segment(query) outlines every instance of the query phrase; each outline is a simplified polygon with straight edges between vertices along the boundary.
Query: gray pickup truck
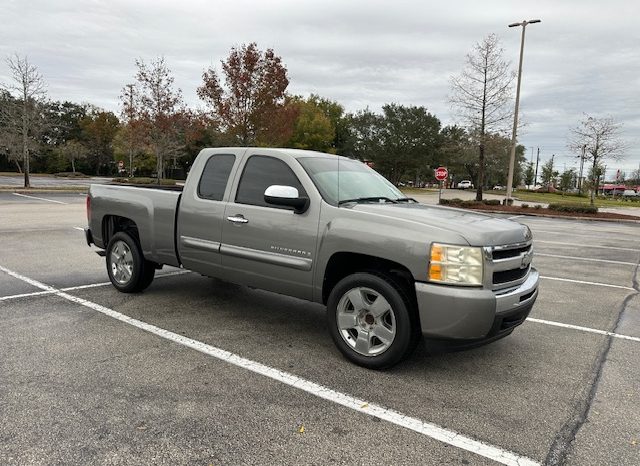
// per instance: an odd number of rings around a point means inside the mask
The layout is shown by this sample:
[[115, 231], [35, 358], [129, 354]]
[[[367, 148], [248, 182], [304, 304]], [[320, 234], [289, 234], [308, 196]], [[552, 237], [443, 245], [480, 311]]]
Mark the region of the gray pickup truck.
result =
[[183, 188], [168, 189], [115, 185], [92, 185], [87, 200], [87, 242], [104, 250], [109, 280], [121, 292], [139, 292], [151, 284], [155, 271], [165, 265], [181, 267], [224, 280], [325, 304], [330, 335], [341, 352], [351, 361], [369, 368], [390, 367], [409, 355], [423, 336], [441, 341], [457, 341], [468, 347], [505, 337], [526, 319], [537, 297], [539, 273], [532, 267], [532, 234], [528, 227], [515, 222], [452, 208], [427, 206], [407, 197], [375, 171], [359, 161], [333, 155], [291, 149], [217, 148], [202, 150], [193, 165]]

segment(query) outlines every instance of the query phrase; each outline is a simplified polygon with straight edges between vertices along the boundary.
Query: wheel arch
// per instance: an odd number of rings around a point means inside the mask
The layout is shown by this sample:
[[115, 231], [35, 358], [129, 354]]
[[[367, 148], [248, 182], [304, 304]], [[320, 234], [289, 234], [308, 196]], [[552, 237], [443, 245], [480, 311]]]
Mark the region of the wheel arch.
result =
[[390, 279], [405, 292], [413, 305], [417, 308], [415, 289], [415, 281], [412, 274], [408, 268], [399, 263], [386, 259], [360, 253], [344, 252], [337, 252], [332, 255], [327, 263], [324, 273], [322, 288], [322, 302], [326, 305], [329, 296], [332, 290], [338, 282], [347, 276], [359, 272], [370, 272], [383, 275]]
[[119, 232], [123, 232], [128, 233], [140, 246], [140, 238], [137, 224], [131, 219], [126, 217], [115, 215], [105, 215], [102, 220], [101, 229], [103, 242], [106, 247], [113, 236], [114, 235]]

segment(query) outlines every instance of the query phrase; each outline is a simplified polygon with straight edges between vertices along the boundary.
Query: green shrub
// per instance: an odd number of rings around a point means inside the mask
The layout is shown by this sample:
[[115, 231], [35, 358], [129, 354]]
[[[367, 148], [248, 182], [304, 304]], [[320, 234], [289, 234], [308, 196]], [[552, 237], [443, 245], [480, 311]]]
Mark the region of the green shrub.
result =
[[502, 202], [498, 199], [487, 199], [482, 202], [486, 205], [492, 205], [494, 206], [502, 204], [500, 203]]
[[89, 178], [89, 176], [84, 174], [80, 172], [59, 172], [54, 174], [55, 177], [63, 177], [67, 178], [71, 177], [80, 178]]
[[460, 202], [460, 206], [463, 207], [471, 207], [476, 206], [482, 204], [482, 202], [474, 200], [465, 200]]
[[538, 210], [542, 208], [542, 205], [538, 204], [537, 204], [533, 207], [537, 210]]
[[440, 201], [440, 205], [445, 205], [458, 206], [462, 205], [463, 201], [463, 200], [458, 198], [448, 199], [441, 198]]
[[524, 209], [530, 208], [529, 207], [529, 205], [525, 203], [524, 203], [520, 206]]
[[598, 208], [594, 206], [583, 204], [565, 204], [553, 203], [549, 205], [547, 209], [561, 212], [580, 213], [590, 214], [594, 214], [598, 212]]

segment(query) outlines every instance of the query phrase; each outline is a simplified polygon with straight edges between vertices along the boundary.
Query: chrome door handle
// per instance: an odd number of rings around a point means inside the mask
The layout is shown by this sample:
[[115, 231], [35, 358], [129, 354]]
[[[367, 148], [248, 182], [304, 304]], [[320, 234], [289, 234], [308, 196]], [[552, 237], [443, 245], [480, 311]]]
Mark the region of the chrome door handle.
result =
[[233, 223], [241, 224], [245, 224], [249, 222], [249, 220], [245, 218], [241, 215], [234, 215], [236, 216], [231, 216], [227, 217], [227, 220]]

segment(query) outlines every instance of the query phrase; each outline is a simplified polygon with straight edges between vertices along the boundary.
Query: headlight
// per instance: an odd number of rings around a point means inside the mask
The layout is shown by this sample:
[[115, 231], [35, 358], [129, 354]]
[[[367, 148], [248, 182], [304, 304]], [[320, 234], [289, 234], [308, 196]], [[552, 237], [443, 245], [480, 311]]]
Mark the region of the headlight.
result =
[[482, 285], [483, 281], [483, 261], [482, 248], [476, 247], [468, 247], [433, 243], [431, 247], [429, 268], [428, 272], [429, 280], [433, 282], [471, 286], [476, 285]]

